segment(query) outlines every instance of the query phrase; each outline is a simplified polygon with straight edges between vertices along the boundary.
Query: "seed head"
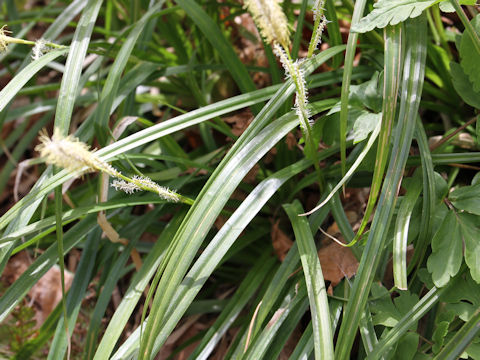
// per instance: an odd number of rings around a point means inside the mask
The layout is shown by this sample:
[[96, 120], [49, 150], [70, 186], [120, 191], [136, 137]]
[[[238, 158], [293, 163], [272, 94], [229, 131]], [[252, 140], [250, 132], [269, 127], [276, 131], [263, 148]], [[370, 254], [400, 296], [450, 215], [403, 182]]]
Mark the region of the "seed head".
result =
[[312, 57], [313, 53], [318, 47], [321, 42], [321, 37], [326, 26], [330, 22], [326, 18], [324, 14], [325, 10], [323, 7], [326, 0], [316, 0], [312, 8], [313, 13], [314, 17], [314, 30], [309, 44], [308, 53], [307, 57]]
[[316, 21], [319, 16], [323, 16], [325, 10], [324, 7], [325, 0], [316, 0], [313, 5], [312, 10], [314, 17], [314, 21]]
[[[321, 43], [321, 37], [326, 26], [329, 22], [323, 14], [320, 17], [320, 19], [312, 37], [311, 41], [312, 45], [313, 43], [314, 49], [317, 49], [319, 44]], [[317, 22], [314, 23], [317, 24]]]
[[141, 191], [140, 187], [137, 185], [133, 183], [124, 181], [125, 180], [114, 180], [111, 185], [113, 187], [118, 191], [123, 191], [128, 194], [132, 194], [137, 191]]
[[275, 44], [273, 49], [275, 54], [280, 60], [285, 71], [287, 79], [291, 78], [294, 82], [296, 87], [295, 110], [300, 120], [300, 124], [305, 133], [310, 126], [311, 126], [310, 119], [311, 114], [307, 106], [308, 104], [308, 92], [306, 84], [304, 71], [301, 65], [301, 61], [297, 60], [294, 62], [288, 57], [284, 49], [279, 44]]
[[122, 180], [114, 180], [111, 186], [118, 190], [126, 192], [127, 194], [131, 194], [137, 191], [145, 190], [157, 193], [160, 197], [168, 201], [173, 202], [178, 202], [180, 199], [178, 195], [172, 191], [167, 188], [161, 186], [156, 183], [147, 177], [139, 176], [135, 176], [128, 181]]
[[287, 18], [280, 5], [281, 0], [245, 0], [245, 7], [250, 11], [255, 22], [260, 29], [261, 35], [265, 38], [267, 42], [279, 42], [284, 48], [288, 48], [290, 44], [290, 36]]
[[89, 150], [89, 146], [71, 135], [66, 137], [60, 134], [59, 130], [55, 129], [52, 138], [49, 137], [44, 129], [40, 134], [40, 143], [35, 148], [45, 160], [47, 164], [55, 165], [66, 169], [72, 172], [76, 172], [85, 169], [88, 171], [102, 171], [112, 176], [117, 177], [120, 173], [109, 164], [100, 159], [94, 152]]
[[0, 30], [0, 53], [6, 51], [10, 42], [9, 38], [10, 38], [7, 34], [12, 33], [4, 28], [7, 25], [3, 25]]

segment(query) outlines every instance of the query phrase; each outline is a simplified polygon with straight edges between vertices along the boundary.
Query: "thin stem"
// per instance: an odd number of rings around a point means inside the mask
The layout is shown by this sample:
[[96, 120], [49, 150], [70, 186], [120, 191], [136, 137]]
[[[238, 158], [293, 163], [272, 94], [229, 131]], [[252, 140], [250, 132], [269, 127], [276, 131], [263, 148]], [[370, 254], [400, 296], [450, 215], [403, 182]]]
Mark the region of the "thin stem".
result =
[[470, 125], [476, 122], [478, 117], [474, 117], [451, 133], [447, 135], [437, 142], [430, 146], [430, 150], [433, 151], [439, 147], [443, 144], [451, 139], [455, 136], [460, 132]]
[[[27, 45], [34, 46], [36, 45], [36, 42], [34, 41], [27, 40], [8, 36], [4, 36], [4, 41], [7, 43], [11, 43]], [[45, 45], [51, 48], [60, 49], [64, 49], [68, 47], [68, 46], [58, 44], [51, 42], [45, 41]]]
[[442, 21], [440, 11], [440, 10], [437, 4], [435, 6], [431, 8], [433, 18], [436, 30], [437, 30], [439, 36], [440, 42], [442, 46], [447, 53], [450, 60], [453, 59], [452, 53], [445, 34], [445, 30]]
[[62, 295], [62, 307], [64, 319], [64, 323], [66, 334], [67, 340], [67, 359], [71, 358], [70, 357], [71, 346], [70, 339], [70, 334], [68, 326], [68, 322], [66, 301], [65, 278], [64, 274], [65, 270], [64, 261], [63, 231], [62, 224], [62, 186], [57, 186], [54, 191], [55, 199], [55, 207], [56, 227], [57, 249], [59, 258], [60, 276]]

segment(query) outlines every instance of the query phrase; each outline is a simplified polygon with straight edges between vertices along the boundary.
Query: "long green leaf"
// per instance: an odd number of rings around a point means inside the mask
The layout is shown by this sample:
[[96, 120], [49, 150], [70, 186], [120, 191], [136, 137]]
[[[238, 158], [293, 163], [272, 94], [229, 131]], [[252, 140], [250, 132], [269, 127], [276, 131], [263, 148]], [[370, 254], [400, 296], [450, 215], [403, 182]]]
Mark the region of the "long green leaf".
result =
[[321, 267], [313, 237], [307, 219], [298, 215], [304, 212], [300, 202], [296, 201], [292, 204], [285, 204], [284, 208], [288, 215], [293, 227], [297, 244], [298, 246], [310, 304], [310, 310], [312, 318], [315, 356], [316, 360], [323, 359], [334, 359], [333, 338], [326, 290]]
[[407, 187], [406, 185], [407, 192], [406, 196], [403, 197], [397, 216], [394, 235], [393, 246], [393, 271], [394, 283], [397, 288], [401, 290], [407, 290], [407, 256], [408, 234], [410, 221], [413, 209], [422, 189], [419, 177], [413, 177]]
[[365, 309], [360, 319], [359, 328], [365, 352], [367, 354], [371, 353], [374, 347], [378, 342], [372, 319], [372, 316], [368, 304], [367, 304]]
[[430, 150], [426, 133], [420, 118], [417, 118], [416, 131], [416, 137], [421, 157], [423, 184], [423, 193], [422, 216], [419, 235], [414, 245], [415, 251], [408, 267], [408, 272], [415, 266], [420, 267], [431, 239], [433, 218], [435, 206], [437, 201], [436, 196], [436, 191], [433, 160]]
[[399, 121], [394, 138], [395, 140], [387, 173], [378, 205], [367, 242], [346, 308], [344, 317], [341, 325], [335, 354], [337, 359], [348, 359], [360, 319], [361, 314], [364, 308], [377, 267], [380, 262], [387, 231], [392, 217], [398, 190], [402, 177], [415, 127], [415, 123], [423, 85], [425, 68], [427, 30], [425, 17], [421, 16], [407, 21], [405, 30], [407, 38], [406, 45], [405, 65], [403, 73], [401, 105], [399, 115]]
[[289, 317], [290, 313], [300, 310], [301, 311], [306, 311], [308, 304], [308, 297], [306, 293], [306, 288], [304, 284], [300, 284], [300, 286], [294, 284], [291, 288], [281, 304], [275, 312], [267, 325], [255, 340], [248, 348], [245, 354], [239, 359], [246, 360], [250, 360], [263, 359], [268, 347], [272, 344], [284, 322], [286, 322]]
[[[350, 32], [348, 37], [344, 65], [344, 70], [342, 83], [341, 98], [340, 123], [340, 146], [341, 162], [342, 176], [344, 176], [346, 169], [346, 136], [348, 113], [348, 108], [349, 92], [353, 67], [353, 63], [358, 37], [358, 33]], [[357, 0], [355, 3], [351, 26], [353, 26], [359, 21], [363, 14], [367, 0]]]
[[393, 278], [396, 287], [401, 290], [407, 290], [407, 256], [408, 232], [413, 209], [422, 190], [419, 177], [412, 177], [408, 186], [404, 186], [407, 188], [407, 195], [403, 197], [402, 202], [398, 211], [397, 219], [395, 225], [395, 234], [393, 240]]
[[252, 297], [259, 286], [264, 279], [272, 269], [275, 259], [266, 253], [265, 256], [261, 256], [242, 282], [229, 302], [202, 340], [200, 344], [188, 359], [208, 359], [214, 348], [221, 338], [230, 327], [246, 304], [247, 301]]
[[176, 247], [172, 255], [172, 260], [167, 263], [164, 274], [159, 284], [150, 315], [141, 344], [139, 359], [149, 358], [152, 353], [155, 340], [160, 330], [163, 319], [175, 291], [200, 245], [221, 209], [224, 205], [235, 188], [254, 164], [279, 140], [298, 124], [298, 120], [292, 113], [278, 120], [270, 125], [249, 143], [248, 143], [228, 162], [223, 167], [219, 165], [217, 174], [212, 175], [207, 184], [197, 198], [186, 217], [175, 237], [174, 241]]
[[106, 144], [106, 137], [105, 135], [112, 106], [118, 91], [120, 83], [120, 78], [126, 66], [131, 53], [136, 45], [137, 41], [151, 17], [153, 15], [159, 11], [163, 5], [164, 1], [159, 1], [153, 6], [138, 20], [126, 39], [116, 57], [114, 62], [111, 67], [101, 93], [98, 106], [96, 110], [94, 126], [99, 128], [101, 130], [95, 134], [100, 137], [102, 145]]
[[88, 3], [83, 0], [75, 0], [69, 4], [55, 20], [48, 28], [43, 35], [44, 38], [52, 40], [56, 39], [68, 25], [70, 21], [76, 17]]
[[89, 0], [84, 10], [80, 19], [72, 41], [67, 59], [59, 93], [54, 125], [63, 135], [67, 135], [75, 102], [75, 99], [79, 92], [78, 87], [83, 64], [86, 54], [95, 22], [103, 0]]
[[370, 191], [370, 194], [362, 221], [352, 243], [356, 243], [363, 233], [369, 221], [376, 204], [384, 175], [389, 153], [391, 141], [391, 132], [396, 114], [398, 91], [401, 78], [402, 70], [404, 46], [403, 42], [403, 24], [395, 26], [388, 26], [384, 31], [385, 41], [384, 48], [385, 48], [383, 97], [382, 108], [382, 124], [377, 149], [373, 178]]
[[[124, 329], [140, 298], [163, 258], [165, 254], [165, 251], [179, 226], [184, 216], [184, 212], [178, 212], [162, 232], [160, 236], [146, 258], [144, 259], [142, 268], [135, 274], [121, 302], [110, 321], [99, 345], [96, 350], [94, 359], [98, 360], [102, 359], [109, 358]], [[89, 359], [91, 357], [91, 352], [95, 351], [89, 347], [86, 351]], [[93, 329], [88, 332], [93, 335], [96, 329]], [[96, 339], [90, 339], [89, 344], [94, 343]], [[95, 327], [95, 321], [91, 324]], [[134, 337], [134, 334], [129, 337]]]

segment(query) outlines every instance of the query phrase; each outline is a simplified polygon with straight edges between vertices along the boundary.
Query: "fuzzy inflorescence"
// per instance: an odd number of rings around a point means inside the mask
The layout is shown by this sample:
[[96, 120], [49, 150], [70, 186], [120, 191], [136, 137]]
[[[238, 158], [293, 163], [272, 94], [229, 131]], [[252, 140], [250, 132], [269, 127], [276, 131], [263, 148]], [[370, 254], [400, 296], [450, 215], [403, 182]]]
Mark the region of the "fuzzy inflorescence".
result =
[[47, 42], [45, 39], [41, 38], [35, 42], [35, 44], [32, 50], [32, 58], [34, 61], [39, 59], [41, 57], [47, 52], [51, 50], [51, 49], [48, 45], [47, 47]]
[[304, 71], [301, 66], [301, 60], [292, 61], [287, 55], [284, 49], [278, 44], [274, 44], [274, 53], [279, 58], [281, 63], [285, 70], [287, 78], [291, 78], [295, 82], [296, 90], [295, 109], [297, 114], [301, 120], [300, 124], [305, 132], [311, 126], [310, 121], [310, 112], [307, 106], [308, 104], [308, 92], [306, 84]]
[[159, 185], [147, 177], [141, 176], [135, 176], [128, 181], [122, 180], [114, 180], [111, 186], [115, 188], [118, 191], [123, 191], [129, 194], [139, 191], [145, 190], [157, 193], [160, 197], [168, 201], [174, 202], [178, 202], [180, 199], [178, 195], [169, 189]]
[[137, 191], [150, 191], [156, 193], [162, 198], [168, 201], [175, 202], [180, 201], [180, 196], [167, 188], [160, 186], [149, 178], [141, 176], [135, 176], [131, 178], [124, 176], [116, 169], [109, 164], [102, 160], [92, 151], [90, 151], [89, 146], [73, 136], [63, 136], [58, 129], [55, 129], [51, 139], [45, 131], [40, 132], [40, 144], [36, 146], [35, 150], [39, 152], [47, 164], [53, 165], [64, 168], [72, 172], [87, 171], [100, 171], [118, 179], [112, 181], [112, 185], [115, 189], [131, 194]]
[[41, 143], [34, 149], [39, 152], [47, 164], [55, 165], [66, 169], [70, 171], [75, 172], [83, 170], [88, 171], [101, 171], [115, 177], [119, 176], [120, 172], [107, 163], [102, 160], [92, 151], [90, 151], [89, 146], [73, 136], [63, 136], [58, 129], [55, 129], [53, 136], [50, 138], [45, 131], [42, 131], [39, 138]]
[[255, 22], [260, 29], [260, 32], [267, 42], [277, 42], [286, 48], [290, 45], [290, 35], [287, 18], [281, 7], [281, 0], [245, 0], [245, 6], [250, 12]]
[[6, 31], [5, 26], [5, 25], [0, 28], [0, 52], [5, 52], [7, 49], [10, 42], [10, 38], [7, 34], [11, 33], [7, 29]]
[[324, 14], [325, 9], [324, 8], [324, 4], [325, 0], [316, 0], [312, 8], [313, 13], [314, 17], [314, 29], [310, 43], [309, 50], [309, 56], [311, 56], [314, 50], [318, 48], [318, 46], [321, 42], [321, 37], [326, 26], [329, 22]]
[[127, 182], [123, 180], [117, 180], [117, 179], [112, 182], [111, 186], [115, 188], [115, 190], [120, 191], [122, 191], [128, 194], [132, 194], [136, 192], [137, 191], [141, 191], [142, 189], [137, 185], [131, 182]]
[[325, 0], [316, 0], [313, 5], [312, 10], [314, 17], [314, 21], [316, 21], [319, 17], [323, 16], [325, 10], [324, 8]]

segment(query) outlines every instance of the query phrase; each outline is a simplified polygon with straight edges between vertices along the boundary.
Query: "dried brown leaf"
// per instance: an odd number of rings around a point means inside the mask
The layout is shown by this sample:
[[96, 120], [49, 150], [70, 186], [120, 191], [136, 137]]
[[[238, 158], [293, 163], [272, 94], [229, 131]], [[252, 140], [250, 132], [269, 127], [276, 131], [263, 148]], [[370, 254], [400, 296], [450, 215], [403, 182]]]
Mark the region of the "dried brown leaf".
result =
[[323, 275], [325, 280], [330, 281], [333, 287], [339, 284], [344, 277], [351, 278], [356, 272], [359, 264], [352, 252], [350, 248], [343, 247], [333, 242], [321, 248], [318, 253], [322, 269]]
[[[60, 273], [60, 267], [54, 266], [44, 275], [39, 280], [31, 289], [28, 294], [33, 304], [34, 304], [36, 325], [39, 327], [62, 299], [62, 293]], [[17, 280], [20, 276], [30, 265], [31, 261], [26, 252], [24, 251], [12, 257], [9, 261], [2, 276], [6, 282], [10, 284]], [[73, 276], [70, 272], [64, 271], [66, 291], [70, 288], [73, 280]]]
[[246, 109], [232, 116], [224, 118], [224, 121], [227, 123], [232, 124], [232, 133], [236, 136], [240, 136], [246, 129], [253, 119], [253, 115], [249, 109]]
[[282, 261], [283, 261], [287, 253], [293, 244], [293, 242], [279, 227], [279, 219], [272, 225], [271, 232], [272, 243], [276, 256]]

